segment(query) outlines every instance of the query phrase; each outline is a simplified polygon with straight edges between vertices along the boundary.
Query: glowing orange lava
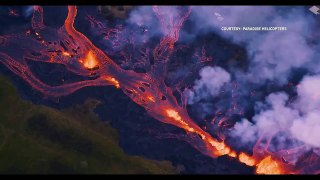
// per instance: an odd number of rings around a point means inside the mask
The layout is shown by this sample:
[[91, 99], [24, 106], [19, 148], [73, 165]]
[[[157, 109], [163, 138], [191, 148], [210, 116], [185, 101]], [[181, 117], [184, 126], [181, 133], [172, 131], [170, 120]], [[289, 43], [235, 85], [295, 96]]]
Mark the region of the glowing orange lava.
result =
[[98, 62], [92, 51], [89, 51], [86, 56], [82, 61], [84, 67], [88, 69], [92, 69], [97, 67], [98, 66]]
[[168, 109], [166, 110], [168, 117], [172, 118], [177, 121], [181, 121], [181, 117], [178, 112], [172, 109]]
[[[183, 126], [180, 126], [189, 132], [195, 132], [195, 129], [189, 126], [189, 124], [184, 121], [176, 110], [172, 109], [167, 109], [166, 112], [168, 117], [173, 119], [179, 123], [179, 124]], [[197, 132], [196, 132], [196, 133], [200, 134]]]
[[249, 166], [254, 166], [256, 163], [254, 158], [242, 152], [239, 154], [239, 161]]
[[237, 153], [235, 151], [231, 151], [228, 155], [229, 156], [235, 158], [237, 157]]
[[155, 97], [149, 96], [147, 96], [147, 99], [152, 102], [156, 102], [154, 98]]
[[[210, 145], [211, 143], [211, 146], [215, 148], [214, 154], [218, 155], [217, 156], [227, 155], [231, 156], [229, 155], [231, 152], [231, 151], [230, 147], [226, 146], [224, 142], [220, 142], [216, 140], [214, 140], [211, 136], [210, 139], [207, 141]], [[233, 153], [231, 154], [232, 156], [233, 154]]]
[[104, 78], [104, 79], [108, 81], [112, 84], [117, 88], [120, 88], [120, 84], [119, 83], [115, 78], [108, 76]]
[[71, 57], [70, 53], [69, 53], [65, 51], [61, 54], [64, 56]]
[[282, 168], [278, 162], [272, 159], [272, 158], [270, 155], [268, 156], [262, 160], [257, 165], [256, 173], [259, 174], [283, 174], [284, 172]]
[[209, 144], [214, 148], [211, 152], [215, 155], [218, 156], [227, 155], [231, 157], [235, 157], [237, 156], [236, 152], [231, 150], [231, 148], [227, 146], [224, 142], [220, 142], [214, 139], [210, 136], [209, 135], [205, 135], [206, 133], [202, 131], [202, 130], [191, 125], [190, 125], [184, 121], [177, 111], [173, 109], [167, 109], [166, 112], [168, 117], [171, 118], [176, 121], [179, 122], [180, 126], [181, 127], [185, 129], [185, 130], [189, 132], [196, 133], [199, 135], [200, 135], [201, 139], [205, 141], [209, 146]]

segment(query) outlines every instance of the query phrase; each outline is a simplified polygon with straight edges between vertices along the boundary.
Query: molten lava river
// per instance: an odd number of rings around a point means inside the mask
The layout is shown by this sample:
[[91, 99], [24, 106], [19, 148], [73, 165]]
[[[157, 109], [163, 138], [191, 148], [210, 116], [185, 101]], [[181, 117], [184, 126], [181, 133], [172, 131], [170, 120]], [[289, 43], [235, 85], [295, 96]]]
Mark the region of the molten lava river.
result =
[[[30, 18], [31, 22], [29, 26], [19, 27], [22, 31], [14, 30], [12, 34], [0, 34], [0, 59], [2, 64], [16, 75], [20, 77], [36, 90], [49, 97], [61, 97], [66, 96], [84, 87], [91, 86], [113, 86], [122, 91], [133, 101], [144, 108], [151, 117], [157, 120], [183, 129], [190, 140], [186, 140], [202, 153], [212, 158], [227, 156], [255, 169], [256, 174], [316, 174], [320, 172], [320, 161], [317, 149], [317, 143], [304, 141], [304, 136], [300, 136], [293, 133], [295, 128], [304, 127], [304, 120], [313, 118], [312, 114], [300, 115], [306, 111], [299, 111], [288, 105], [292, 102], [300, 103], [305, 101], [300, 96], [312, 93], [312, 88], [308, 90], [303, 89], [308, 82], [306, 78], [297, 82], [287, 82], [278, 85], [259, 86], [257, 81], [247, 82], [241, 82], [241, 75], [245, 81], [266, 74], [268, 70], [259, 64], [263, 60], [247, 64], [248, 69], [231, 75], [221, 68], [216, 67], [222, 57], [214, 57], [215, 53], [226, 48], [226, 44], [217, 44], [211, 53], [205, 48], [208, 44], [191, 43], [193, 40], [183, 40], [179, 37], [201, 38], [199, 34], [184, 30], [196, 18], [200, 24], [199, 10], [195, 7], [175, 7], [155, 6], [132, 10], [128, 16], [130, 23], [135, 20], [135, 31], [124, 25], [113, 25], [114, 22], [106, 23], [92, 15], [82, 13], [91, 28], [89, 33], [95, 34], [98, 43], [106, 42], [113, 50], [95, 45], [83, 31], [77, 27], [77, 14], [82, 7], [71, 6], [65, 7], [67, 15], [62, 26], [58, 27], [50, 27], [50, 19], [46, 19], [45, 7], [33, 6]], [[57, 64], [63, 65], [68, 71], [87, 79], [75, 82], [65, 83], [55, 86], [47, 84], [38, 78], [29, 66], [30, 62], [34, 63]], [[200, 90], [208, 92], [206, 97], [217, 103], [212, 108], [213, 116], [197, 116], [210, 121], [204, 126], [189, 115], [192, 102], [199, 105], [205, 98], [199, 96]], [[256, 115], [248, 115], [247, 111], [246, 99], [237, 97], [246, 97], [240, 93], [247, 93], [249, 97], [259, 97], [276, 92], [278, 87], [282, 87], [290, 94], [290, 98], [280, 93], [268, 96], [265, 109], [272, 108], [268, 110], [255, 111]], [[189, 53], [192, 60], [184, 64], [193, 63], [186, 72], [176, 67], [182, 64], [181, 53]], [[230, 20], [228, 14], [212, 12], [210, 18], [218, 23]], [[290, 32], [282, 36], [280, 31], [274, 32], [264, 32], [265, 43], [269, 43], [267, 37], [272, 35], [274, 39], [289, 36]], [[289, 124], [290, 128], [283, 128], [284, 125], [275, 123], [277, 118], [283, 119], [289, 117], [297, 120]], [[241, 145], [248, 132], [252, 132], [251, 136], [258, 136], [252, 145]], [[154, 37], [161, 37], [152, 41], [158, 44], [150, 44], [151, 35], [147, 38], [137, 33], [152, 33], [154, 30]], [[229, 31], [222, 37], [237, 42], [241, 35], [233, 36], [227, 33], [238, 33]], [[260, 126], [251, 131], [250, 127], [255, 126], [263, 117], [271, 119], [265, 121], [266, 127]], [[237, 65], [237, 58], [241, 56], [249, 56], [243, 51], [230, 58], [232, 62]], [[280, 67], [286, 68], [285, 64], [279, 65], [276, 63], [264, 64], [282, 72]], [[250, 66], [262, 68], [249, 78], [245, 73], [254, 71]], [[150, 27], [139, 22], [139, 18], [146, 21], [156, 19]], [[224, 99], [229, 108], [217, 108], [221, 103], [220, 99]], [[314, 130], [309, 132], [308, 136], [317, 138], [320, 134]], [[293, 57], [298, 49], [289, 49], [295, 45], [288, 44], [288, 49]], [[177, 75], [175, 80], [170, 82], [166, 79], [169, 74]], [[274, 46], [280, 47], [285, 46], [285, 42], [275, 41]], [[238, 127], [250, 124], [243, 132], [243, 137]], [[134, 17], [140, 11], [146, 11], [146, 16]], [[220, 75], [207, 77], [206, 73], [211, 71]], [[121, 33], [125, 31], [130, 32], [125, 41]], [[282, 148], [273, 148], [277, 144], [291, 144], [291, 146], [276, 146]], [[235, 66], [227, 68], [228, 70], [246, 68]], [[316, 121], [307, 121], [315, 126], [320, 126]], [[190, 47], [196, 49], [193, 54], [187, 51]], [[135, 53], [135, 46], [140, 46], [140, 51]], [[267, 58], [279, 58], [275, 55], [270, 54]], [[110, 57], [121, 57], [123, 61], [118, 60]], [[259, 32], [247, 32], [254, 36]], [[281, 137], [285, 137], [283, 141], [275, 141]], [[291, 116], [286, 114], [288, 110], [292, 111]], [[210, 86], [221, 87], [210, 90]], [[231, 98], [225, 98], [229, 91]], [[294, 67], [304, 66], [297, 63]], [[217, 29], [216, 33], [221, 33], [221, 29]], [[265, 53], [261, 47], [261, 56]], [[318, 96], [314, 96], [314, 101], [318, 100]], [[197, 75], [200, 69], [200, 80]], [[279, 116], [273, 115], [276, 110]], [[272, 127], [275, 131], [268, 132]], [[275, 104], [273, 100], [281, 101]], [[141, 55], [135, 59], [137, 53]], [[213, 54], [212, 58], [206, 54]], [[271, 76], [266, 82], [272, 80]], [[202, 108], [210, 109], [211, 106]], [[256, 101], [260, 100], [262, 105], [263, 98]], [[247, 123], [240, 123], [246, 120]], [[312, 45], [317, 46], [317, 42]]]

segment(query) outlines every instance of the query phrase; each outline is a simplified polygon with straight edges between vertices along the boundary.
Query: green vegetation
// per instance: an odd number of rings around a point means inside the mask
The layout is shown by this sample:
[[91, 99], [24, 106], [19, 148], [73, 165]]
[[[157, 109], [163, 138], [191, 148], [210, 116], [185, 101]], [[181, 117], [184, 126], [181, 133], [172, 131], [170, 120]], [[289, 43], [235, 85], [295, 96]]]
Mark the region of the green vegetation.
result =
[[87, 174], [97, 173], [102, 174], [115, 174], [124, 173], [129, 174], [140, 173], [147, 174], [151, 173], [160, 174], [177, 173], [176, 169], [170, 162], [162, 161], [149, 160], [142, 157], [126, 155], [118, 144], [117, 132], [108, 124], [100, 121], [92, 111], [99, 102], [95, 100], [89, 100], [83, 105], [79, 105], [65, 110], [61, 112], [52, 108], [34, 104], [21, 100], [14, 87], [5, 77], [0, 76], [0, 173], [15, 174], [33, 173], [46, 174], [72, 174], [76, 173]]

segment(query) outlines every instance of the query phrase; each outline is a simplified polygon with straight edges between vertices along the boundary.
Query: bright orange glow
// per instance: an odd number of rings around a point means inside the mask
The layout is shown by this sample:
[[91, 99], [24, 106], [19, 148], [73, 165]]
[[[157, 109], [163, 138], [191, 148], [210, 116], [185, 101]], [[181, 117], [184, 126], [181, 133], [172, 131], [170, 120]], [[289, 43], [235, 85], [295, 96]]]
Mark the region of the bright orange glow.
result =
[[206, 139], [205, 135], [204, 135], [201, 133], [198, 134], [201, 136], [202, 140], [205, 140]]
[[187, 130], [193, 132], [194, 130], [195, 129], [190, 130], [189, 126], [188, 128], [189, 125], [185, 122], [184, 122], [178, 112], [173, 109], [167, 109], [166, 112], [169, 118], [175, 119], [173, 120], [180, 122], [178, 123], [185, 125], [183, 126], [188, 126], [184, 128]]
[[172, 109], [168, 109], [167, 111], [166, 109], [167, 114], [169, 117], [174, 119], [178, 121], [181, 121], [181, 117], [178, 112]]
[[90, 69], [92, 69], [98, 66], [98, 62], [92, 51], [89, 51], [85, 58], [82, 61], [83, 64], [85, 68]]
[[229, 156], [235, 158], [237, 157], [237, 153], [235, 151], [231, 151], [228, 155]]
[[242, 152], [239, 154], [239, 161], [249, 166], [254, 166], [256, 163], [254, 158]]
[[228, 155], [231, 151], [230, 147], [226, 146], [223, 142], [219, 142], [218, 145], [217, 147], [216, 145], [216, 147], [219, 152], [220, 153], [224, 155], [227, 154]]
[[69, 53], [65, 51], [61, 54], [64, 56], [66, 56], [70, 57], [71, 56], [70, 53]]
[[152, 102], [156, 102], [155, 101], [154, 97], [150, 96], [146, 96], [148, 97], [146, 98]]
[[120, 87], [119, 83], [115, 78], [111, 78], [111, 81], [114, 82], [115, 85], [118, 89]]
[[186, 129], [190, 132], [195, 132], [194, 128], [188, 128]]
[[283, 172], [283, 171], [279, 163], [271, 158], [271, 156], [270, 155], [265, 158], [258, 164], [257, 165], [256, 173], [259, 174], [282, 174]]
[[215, 148], [216, 149], [212, 152], [216, 155], [219, 156], [225, 155], [232, 156], [234, 155], [234, 152], [231, 151], [230, 147], [226, 146], [224, 142], [220, 142], [211, 138], [207, 138], [209, 139], [205, 141], [208, 142], [211, 146]]
[[112, 83], [116, 88], [120, 88], [120, 84], [119, 83], [115, 78], [108, 76], [109, 77], [105, 77], [105, 81], [106, 80]]
[[167, 109], [169, 110], [166, 110], [168, 117], [173, 118], [175, 120], [181, 122], [179, 121], [184, 122], [180, 119], [182, 119], [178, 112], [172, 109]]

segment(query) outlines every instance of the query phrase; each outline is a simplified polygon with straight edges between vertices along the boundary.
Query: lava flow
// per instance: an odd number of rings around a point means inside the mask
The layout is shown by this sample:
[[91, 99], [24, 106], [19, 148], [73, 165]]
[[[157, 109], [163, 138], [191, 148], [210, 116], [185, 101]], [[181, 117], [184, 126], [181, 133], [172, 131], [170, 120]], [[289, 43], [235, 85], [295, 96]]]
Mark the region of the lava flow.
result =
[[[77, 31], [74, 27], [74, 21], [77, 14], [77, 8], [74, 6], [68, 6], [68, 15], [63, 26], [57, 30], [46, 27], [43, 23], [43, 7], [35, 6], [31, 29], [18, 35], [1, 36], [0, 53], [0, 59], [3, 64], [13, 72], [22, 78], [34, 88], [47, 95], [56, 97], [65, 96], [85, 86], [103, 86], [112, 85], [119, 88], [135, 102], [145, 108], [149, 115], [158, 120], [181, 128], [185, 130], [187, 134], [198, 135], [196, 140], [203, 145], [202, 153], [212, 157], [216, 157], [225, 155], [234, 158], [247, 165], [256, 167], [256, 173], [261, 174], [277, 174], [296, 173], [299, 171], [293, 166], [281, 161], [283, 157], [276, 153], [270, 153], [266, 150], [262, 151], [254, 151], [253, 155], [251, 156], [243, 152], [236, 152], [222, 140], [218, 140], [202, 129], [189, 117], [185, 103], [179, 104], [174, 94], [172, 89], [165, 84], [164, 78], [167, 67], [167, 62], [173, 52], [175, 45], [179, 38], [179, 32], [184, 23], [191, 13], [191, 8], [187, 9], [175, 16], [165, 12], [160, 7], [154, 6], [153, 10], [160, 22], [164, 35], [159, 44], [154, 48], [153, 55], [154, 62], [149, 72], [143, 73], [137, 73], [131, 70], [124, 70], [110, 59], [104, 52], [99, 49], [83, 34]], [[89, 76], [93, 79], [55, 86], [51, 86], [46, 84], [35, 77], [29, 68], [26, 61], [37, 61], [62, 64], [70, 71], [81, 76]], [[57, 38], [59, 43], [54, 43], [47, 40], [48, 33], [51, 35], [50, 39]], [[13, 46], [17, 41], [21, 44], [18, 48]], [[23, 56], [16, 55], [22, 52]]]
[[258, 165], [257, 163], [257, 167], [256, 172], [259, 174], [282, 174], [284, 173], [281, 166], [278, 162], [273, 160], [271, 156], [267, 156], [267, 157], [260, 161]]

